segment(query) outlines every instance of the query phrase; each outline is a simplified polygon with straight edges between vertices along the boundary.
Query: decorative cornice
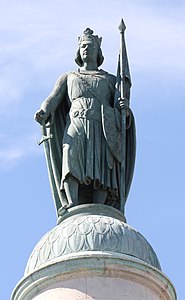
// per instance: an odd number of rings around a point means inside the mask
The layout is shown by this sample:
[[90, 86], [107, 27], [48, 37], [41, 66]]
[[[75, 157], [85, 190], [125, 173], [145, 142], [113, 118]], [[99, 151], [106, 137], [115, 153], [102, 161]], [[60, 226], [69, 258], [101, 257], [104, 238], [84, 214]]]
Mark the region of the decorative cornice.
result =
[[56, 260], [63, 259], [63, 256], [73, 253], [80, 253], [86, 251], [100, 251], [104, 252], [124, 254], [136, 257], [153, 266], [160, 270], [160, 264], [154, 251], [145, 238], [137, 231], [123, 221], [123, 215], [117, 210], [107, 206], [105, 211], [105, 206], [103, 205], [93, 204], [95, 205], [83, 205], [80, 207], [71, 209], [63, 218], [65, 219], [57, 226], [45, 235], [39, 242], [34, 249], [29, 259], [25, 272], [26, 275], [40, 268], [44, 265], [52, 263]]
[[72, 279], [92, 277], [105, 278], [119, 278], [140, 285], [144, 288], [151, 290], [156, 294], [156, 299], [167, 300], [176, 300], [176, 292], [170, 280], [159, 270], [139, 259], [135, 257], [117, 253], [113, 253], [89, 251], [85, 251], [80, 253], [75, 253], [64, 256], [60, 259], [56, 260], [52, 264], [43, 266], [41, 268], [26, 276], [18, 283], [12, 294], [11, 300], [18, 300], [33, 299], [35, 295], [43, 291], [46, 287], [50, 287], [57, 282], [65, 282]]

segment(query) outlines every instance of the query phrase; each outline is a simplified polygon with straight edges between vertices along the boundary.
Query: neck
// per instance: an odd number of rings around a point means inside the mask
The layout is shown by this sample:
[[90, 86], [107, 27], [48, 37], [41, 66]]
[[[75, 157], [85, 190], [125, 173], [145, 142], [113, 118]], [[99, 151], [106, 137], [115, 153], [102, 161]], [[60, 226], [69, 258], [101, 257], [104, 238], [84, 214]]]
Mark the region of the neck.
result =
[[99, 69], [98, 68], [97, 63], [93, 62], [84, 62], [83, 66], [79, 69], [84, 70], [94, 71]]

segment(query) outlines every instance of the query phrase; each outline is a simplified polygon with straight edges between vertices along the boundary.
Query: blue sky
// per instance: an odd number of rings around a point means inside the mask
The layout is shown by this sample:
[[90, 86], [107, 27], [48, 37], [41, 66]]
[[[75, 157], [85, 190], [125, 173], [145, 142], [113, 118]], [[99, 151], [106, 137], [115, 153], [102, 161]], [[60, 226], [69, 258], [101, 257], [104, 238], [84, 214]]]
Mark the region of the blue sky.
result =
[[0, 225], [2, 237], [0, 259], [2, 277], [1, 282], [0, 299], [9, 299], [12, 290], [23, 275], [27, 260], [33, 248], [42, 236], [56, 224], [55, 212], [48, 180], [43, 149], [36, 144], [41, 136], [39, 125], [33, 119], [34, 113], [51, 90], [56, 80], [60, 74], [77, 68], [74, 62], [74, 58], [77, 45], [77, 38], [87, 26], [92, 28], [96, 34], [103, 37], [102, 47], [105, 58], [102, 68], [111, 73], [116, 73], [119, 44], [119, 33], [117, 28], [123, 16], [127, 27], [126, 40], [133, 86], [131, 96], [131, 106], [136, 118], [137, 134], [137, 156], [134, 178], [126, 207], [126, 215], [128, 223], [139, 231], [150, 242], [157, 254], [164, 272], [172, 281], [176, 289], [179, 300], [183, 300], [185, 295], [184, 274], [185, 220], [184, 216], [185, 204], [184, 178], [185, 162], [184, 158], [185, 148], [184, 130], [185, 126], [185, 91], [184, 87], [185, 77], [185, 1], [142, 1], [104, 0], [98, 1], [70, 0], [66, 1], [58, 0], [21, 0], [11, 1], [0, 0], [0, 58], [1, 69], [0, 76], [0, 152], [1, 212]]

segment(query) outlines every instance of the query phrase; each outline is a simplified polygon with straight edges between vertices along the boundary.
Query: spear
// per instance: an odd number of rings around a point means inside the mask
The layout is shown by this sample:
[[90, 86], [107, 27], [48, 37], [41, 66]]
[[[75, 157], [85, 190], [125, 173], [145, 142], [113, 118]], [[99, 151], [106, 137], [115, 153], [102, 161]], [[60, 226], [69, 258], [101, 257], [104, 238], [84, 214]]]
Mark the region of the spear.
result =
[[125, 79], [127, 63], [127, 57], [125, 41], [124, 34], [126, 27], [124, 23], [123, 19], [121, 19], [121, 22], [118, 28], [120, 32], [120, 52], [119, 56], [120, 84], [120, 100], [122, 104], [121, 107], [121, 138], [122, 136], [121, 143], [121, 151], [122, 155], [121, 166], [120, 187], [120, 209], [123, 213], [124, 214], [125, 205], [126, 201], [126, 115], [128, 107], [128, 101], [125, 97], [126, 92], [125, 85]]

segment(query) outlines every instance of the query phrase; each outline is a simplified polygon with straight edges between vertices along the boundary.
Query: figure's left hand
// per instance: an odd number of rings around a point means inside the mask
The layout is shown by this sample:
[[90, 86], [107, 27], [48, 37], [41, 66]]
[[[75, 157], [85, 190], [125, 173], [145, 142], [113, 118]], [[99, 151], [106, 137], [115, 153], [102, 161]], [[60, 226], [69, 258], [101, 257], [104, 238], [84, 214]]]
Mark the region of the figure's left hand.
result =
[[122, 109], [128, 109], [129, 107], [129, 101], [126, 97], [122, 98], [121, 97], [118, 99], [119, 107]]
[[125, 96], [124, 98], [120, 98], [118, 99], [119, 107], [121, 110], [124, 109], [126, 110], [126, 116], [129, 117], [130, 115], [129, 101]]

